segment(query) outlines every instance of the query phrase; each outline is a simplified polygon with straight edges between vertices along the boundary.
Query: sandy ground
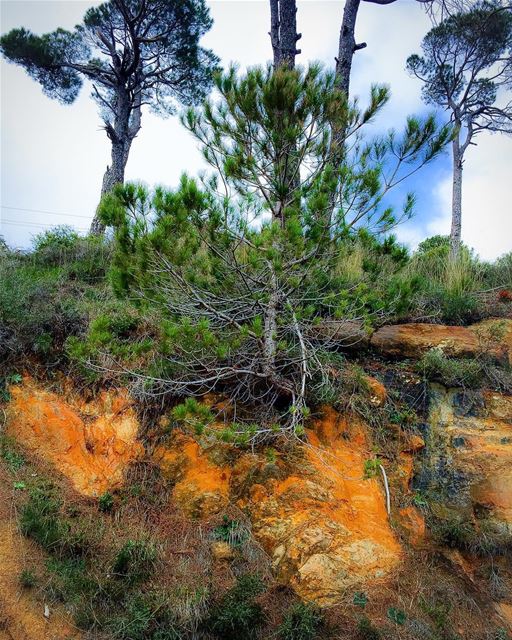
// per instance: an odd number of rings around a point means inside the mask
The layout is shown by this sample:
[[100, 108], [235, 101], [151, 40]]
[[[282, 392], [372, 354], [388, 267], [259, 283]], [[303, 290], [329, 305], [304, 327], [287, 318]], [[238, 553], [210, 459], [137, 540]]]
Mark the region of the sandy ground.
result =
[[0, 470], [0, 640], [77, 640], [82, 636], [73, 626], [71, 621], [64, 611], [51, 606], [49, 619], [45, 619], [44, 612], [45, 603], [40, 588], [24, 589], [20, 586], [19, 577], [22, 571], [29, 568], [37, 573], [39, 568], [44, 567], [44, 557], [35, 545], [21, 536], [17, 528], [15, 512], [11, 496], [12, 479]]

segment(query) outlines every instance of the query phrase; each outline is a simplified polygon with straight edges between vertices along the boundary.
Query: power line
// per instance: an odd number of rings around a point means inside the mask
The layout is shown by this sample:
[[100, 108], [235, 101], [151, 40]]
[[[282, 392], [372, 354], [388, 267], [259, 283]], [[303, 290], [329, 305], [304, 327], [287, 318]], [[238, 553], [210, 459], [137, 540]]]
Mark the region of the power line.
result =
[[[54, 228], [51, 224], [47, 225], [29, 222], [14, 221], [12, 220], [5, 219], [0, 221], [0, 224], [9, 224], [15, 226], [24, 226], [37, 228], [42, 229]], [[76, 230], [84, 231], [88, 230], [85, 228], [75, 227]]]
[[92, 216], [86, 216], [77, 214], [65, 213], [51, 211], [17, 207], [13, 207], [5, 205], [1, 205], [1, 208], [6, 209], [20, 211], [37, 213], [41, 213], [66, 217], [70, 217], [81, 218], [91, 220]]

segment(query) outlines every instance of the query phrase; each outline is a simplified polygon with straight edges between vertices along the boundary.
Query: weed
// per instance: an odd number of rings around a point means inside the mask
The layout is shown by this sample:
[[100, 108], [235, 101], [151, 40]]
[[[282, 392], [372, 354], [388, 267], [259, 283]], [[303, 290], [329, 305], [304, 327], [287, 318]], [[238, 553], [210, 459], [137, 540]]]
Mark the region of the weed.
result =
[[390, 607], [387, 612], [387, 617], [392, 621], [398, 625], [402, 625], [406, 622], [407, 617], [404, 611], [397, 609], [393, 607]]
[[20, 574], [19, 579], [20, 585], [24, 588], [33, 588], [37, 583], [37, 577], [33, 570], [28, 569], [24, 569]]
[[218, 526], [213, 530], [212, 535], [213, 539], [226, 542], [235, 547], [241, 546], [249, 537], [249, 533], [242, 523], [236, 520], [231, 520], [225, 514], [222, 524]]
[[99, 497], [98, 502], [98, 506], [99, 510], [105, 513], [108, 513], [112, 511], [114, 504], [114, 499], [111, 493], [107, 491]]
[[157, 555], [155, 547], [147, 542], [142, 540], [130, 540], [124, 544], [115, 557], [112, 567], [113, 575], [132, 586], [146, 581], [151, 575], [154, 569], [157, 559]]
[[459, 386], [473, 388], [477, 388], [481, 386], [483, 375], [483, 368], [479, 360], [474, 358], [470, 359], [462, 358], [457, 359], [448, 357], [438, 348], [433, 348], [426, 353], [417, 364], [417, 370], [430, 380], [435, 380], [449, 387]]
[[235, 586], [227, 592], [212, 611], [207, 623], [208, 630], [218, 637], [224, 640], [238, 640], [242, 638], [253, 638], [263, 619], [262, 607], [254, 600], [264, 589], [263, 582], [256, 576], [246, 575], [239, 578]]
[[323, 617], [319, 609], [313, 605], [306, 603], [296, 603], [286, 614], [283, 621], [278, 630], [278, 637], [284, 640], [313, 640], [320, 625], [321, 625]]
[[17, 449], [15, 441], [7, 436], [3, 435], [0, 435], [0, 456], [4, 461], [11, 472], [15, 473], [21, 469], [25, 463], [25, 458]]
[[364, 478], [369, 479], [373, 478], [378, 474], [380, 465], [380, 461], [377, 457], [372, 459], [365, 460], [364, 465]]
[[368, 601], [368, 598], [365, 592], [355, 592], [353, 600], [353, 604], [360, 607], [364, 609], [365, 608]]
[[382, 637], [381, 631], [375, 626], [371, 622], [367, 617], [364, 617], [359, 620], [357, 630], [359, 640], [380, 640]]

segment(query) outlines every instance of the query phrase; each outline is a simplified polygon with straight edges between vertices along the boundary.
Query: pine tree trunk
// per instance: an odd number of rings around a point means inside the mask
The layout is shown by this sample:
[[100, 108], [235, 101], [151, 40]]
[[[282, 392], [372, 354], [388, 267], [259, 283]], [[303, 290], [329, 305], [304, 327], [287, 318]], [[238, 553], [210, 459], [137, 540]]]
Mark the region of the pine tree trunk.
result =
[[[125, 169], [128, 157], [128, 153], [131, 141], [127, 143], [128, 149], [126, 149], [126, 144], [120, 143], [112, 143], [111, 156], [112, 161], [110, 166], [107, 167], [103, 177], [101, 192], [101, 198], [112, 190], [115, 185], [124, 183], [124, 177]], [[91, 224], [90, 231], [91, 235], [102, 235], [105, 230], [105, 226], [99, 218], [98, 214], [99, 204]]]
[[[107, 167], [102, 183], [101, 197], [110, 192], [116, 184], [124, 184], [124, 175], [131, 145], [141, 126], [141, 115], [140, 92], [136, 98], [134, 106], [130, 101], [126, 92], [121, 88], [117, 97], [117, 111], [115, 120], [113, 124], [106, 122], [105, 127], [108, 136], [111, 141], [111, 165]], [[92, 235], [103, 235], [106, 226], [100, 221], [98, 213], [99, 203], [89, 230]]]
[[461, 225], [462, 203], [462, 172], [463, 168], [462, 161], [462, 155], [460, 147], [460, 135], [458, 132], [452, 143], [453, 163], [452, 201], [452, 217], [450, 238], [451, 258], [456, 259], [459, 253], [461, 241]]
[[356, 50], [355, 35], [355, 28], [360, 0], [346, 0], [343, 16], [342, 24], [340, 30], [338, 56], [336, 60], [336, 73], [338, 86], [348, 97], [349, 93], [350, 78], [353, 56]]
[[297, 13], [296, 0], [270, 0], [271, 18], [271, 29], [270, 33], [273, 52], [274, 69], [283, 64], [291, 68], [295, 68], [295, 56], [301, 52], [297, 50], [296, 44], [302, 35], [297, 34], [296, 13]]

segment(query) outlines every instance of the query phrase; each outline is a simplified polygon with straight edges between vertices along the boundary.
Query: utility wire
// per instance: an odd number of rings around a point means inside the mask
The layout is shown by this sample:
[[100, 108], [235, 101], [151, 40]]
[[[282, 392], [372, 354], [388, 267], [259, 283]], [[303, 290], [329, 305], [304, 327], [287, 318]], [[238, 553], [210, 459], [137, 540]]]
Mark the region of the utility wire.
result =
[[5, 205], [0, 205], [2, 209], [6, 209], [11, 210], [37, 213], [41, 213], [66, 217], [82, 218], [84, 219], [91, 220], [92, 216], [86, 216], [77, 214], [65, 213], [51, 211], [34, 209], [17, 207], [13, 207]]
[[[42, 229], [46, 229], [54, 227], [50, 224], [47, 225], [29, 222], [14, 221], [12, 220], [5, 219], [0, 221], [0, 225], [4, 224], [8, 224], [14, 226], [24, 226], [37, 228]], [[86, 228], [78, 227], [74, 227], [75, 229], [83, 231], [87, 230]]]

